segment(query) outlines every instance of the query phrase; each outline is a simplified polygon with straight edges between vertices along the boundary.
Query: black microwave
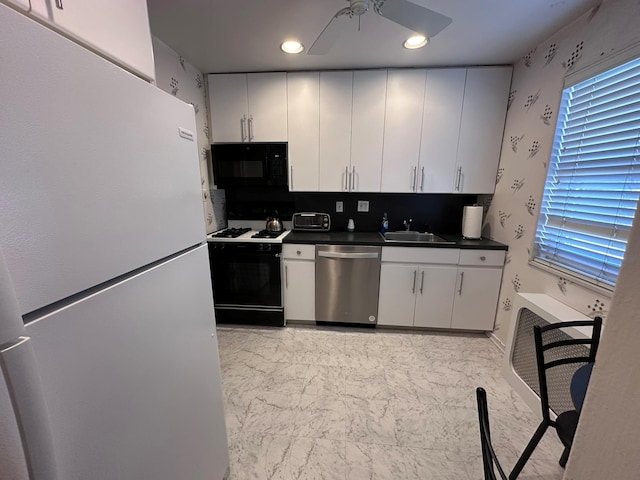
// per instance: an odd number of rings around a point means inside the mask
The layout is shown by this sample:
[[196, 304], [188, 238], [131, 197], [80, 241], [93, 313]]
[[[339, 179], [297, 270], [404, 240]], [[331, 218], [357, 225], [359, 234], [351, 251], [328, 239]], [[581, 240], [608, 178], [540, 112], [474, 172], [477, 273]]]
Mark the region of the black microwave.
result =
[[255, 187], [288, 186], [287, 142], [281, 143], [247, 143], [213, 144], [211, 148], [215, 184], [220, 188], [239, 187]]

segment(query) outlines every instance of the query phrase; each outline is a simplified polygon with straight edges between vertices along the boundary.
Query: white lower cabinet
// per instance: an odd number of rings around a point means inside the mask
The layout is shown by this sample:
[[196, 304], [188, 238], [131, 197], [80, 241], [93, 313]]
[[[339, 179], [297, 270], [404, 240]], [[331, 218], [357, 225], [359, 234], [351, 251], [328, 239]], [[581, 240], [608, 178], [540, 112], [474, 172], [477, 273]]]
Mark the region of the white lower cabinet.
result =
[[502, 275], [502, 268], [459, 267], [458, 271], [455, 298], [453, 305], [453, 315], [450, 328], [460, 329], [489, 331], [493, 330]]
[[450, 328], [452, 321], [452, 312], [457, 273], [457, 268], [454, 266], [424, 266], [420, 268], [418, 282], [414, 320], [414, 326], [440, 328]]
[[416, 299], [415, 296], [415, 284], [419, 267], [416, 265], [392, 264], [381, 264], [378, 318], [378, 325], [401, 326], [413, 326]]
[[284, 312], [286, 320], [292, 320], [315, 321], [315, 245], [306, 245], [288, 244], [283, 246], [283, 280]]
[[449, 328], [451, 324], [452, 307], [457, 270], [456, 266], [436, 266], [410, 265], [389, 263], [382, 265], [381, 271], [378, 324], [394, 326], [414, 326], [438, 328]]
[[439, 248], [383, 247], [380, 286], [378, 320], [379, 325], [486, 331], [493, 330], [505, 255], [503, 251], [443, 249]]

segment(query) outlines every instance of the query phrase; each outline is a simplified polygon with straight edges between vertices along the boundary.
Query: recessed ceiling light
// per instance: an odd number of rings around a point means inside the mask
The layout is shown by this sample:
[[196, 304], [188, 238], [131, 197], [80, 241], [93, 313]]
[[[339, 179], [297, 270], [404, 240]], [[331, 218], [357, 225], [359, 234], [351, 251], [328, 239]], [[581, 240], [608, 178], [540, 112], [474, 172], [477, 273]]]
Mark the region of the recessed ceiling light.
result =
[[424, 46], [428, 43], [428, 38], [422, 35], [414, 35], [406, 40], [403, 45], [406, 49], [415, 49], [420, 48]]
[[280, 47], [283, 52], [291, 54], [295, 54], [300, 53], [304, 50], [304, 46], [299, 42], [294, 40], [289, 40], [284, 42], [283, 42]]

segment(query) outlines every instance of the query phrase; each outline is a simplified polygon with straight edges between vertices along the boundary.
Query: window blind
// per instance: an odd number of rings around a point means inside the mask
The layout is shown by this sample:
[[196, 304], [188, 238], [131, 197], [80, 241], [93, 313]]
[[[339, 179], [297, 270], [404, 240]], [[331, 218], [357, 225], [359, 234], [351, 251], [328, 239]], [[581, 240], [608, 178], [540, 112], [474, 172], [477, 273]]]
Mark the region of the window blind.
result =
[[533, 261], [560, 269], [589, 282], [610, 289], [614, 287], [624, 256], [627, 241], [640, 194], [640, 58], [583, 81], [564, 90], [561, 102], [550, 163], [544, 190], [532, 256]]

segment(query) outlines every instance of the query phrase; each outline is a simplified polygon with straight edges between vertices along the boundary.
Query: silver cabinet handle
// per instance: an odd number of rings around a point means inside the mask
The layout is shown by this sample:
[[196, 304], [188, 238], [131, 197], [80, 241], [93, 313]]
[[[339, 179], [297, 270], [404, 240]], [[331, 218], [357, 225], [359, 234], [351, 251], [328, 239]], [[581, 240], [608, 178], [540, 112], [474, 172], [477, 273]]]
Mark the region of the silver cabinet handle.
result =
[[55, 3], [56, 7], [61, 10], [63, 10], [63, 5], [62, 0], [56, 0]]
[[420, 184], [420, 191], [423, 192], [424, 190], [424, 166], [421, 167]]
[[424, 280], [424, 269], [421, 273], [421, 279], [420, 292], [421, 296], [423, 294]]
[[285, 288], [288, 289], [288, 267], [289, 266], [285, 265]]
[[462, 295], [463, 282], [464, 278], [464, 272], [461, 272], [460, 277], [460, 284], [458, 292], [459, 295]]
[[410, 186], [411, 191], [415, 191], [416, 178], [417, 174], [417, 168], [415, 165], [412, 169], [411, 185]]
[[241, 125], [241, 141], [245, 141], [246, 139], [246, 116], [242, 115], [244, 116], [240, 119]]
[[415, 294], [416, 288], [417, 271], [415, 270], [414, 269], [413, 276], [413, 282], [412, 293]]
[[330, 258], [347, 259], [369, 259], [378, 258], [379, 256], [378, 252], [357, 252], [353, 253], [335, 252], [320, 251], [316, 253], [320, 257]]
[[293, 165], [291, 165], [290, 168], [290, 177], [289, 181], [290, 185], [290, 191], [292, 191], [294, 190], [293, 177]]
[[248, 121], [248, 129], [249, 141], [253, 140], [254, 137], [253, 132], [253, 119], [252, 115], [250, 115]]
[[457, 167], [457, 171], [456, 184], [455, 188], [458, 192], [460, 190], [460, 186], [462, 173], [462, 167], [460, 166], [461, 167]]
[[352, 171], [351, 182], [350, 191], [355, 191], [355, 186], [356, 180], [355, 176], [356, 176], [355, 170], [355, 166], [352, 167]]
[[345, 166], [344, 183], [344, 190], [347, 191], [349, 190], [348, 183], [348, 175], [349, 177], [348, 170], [348, 166]]

